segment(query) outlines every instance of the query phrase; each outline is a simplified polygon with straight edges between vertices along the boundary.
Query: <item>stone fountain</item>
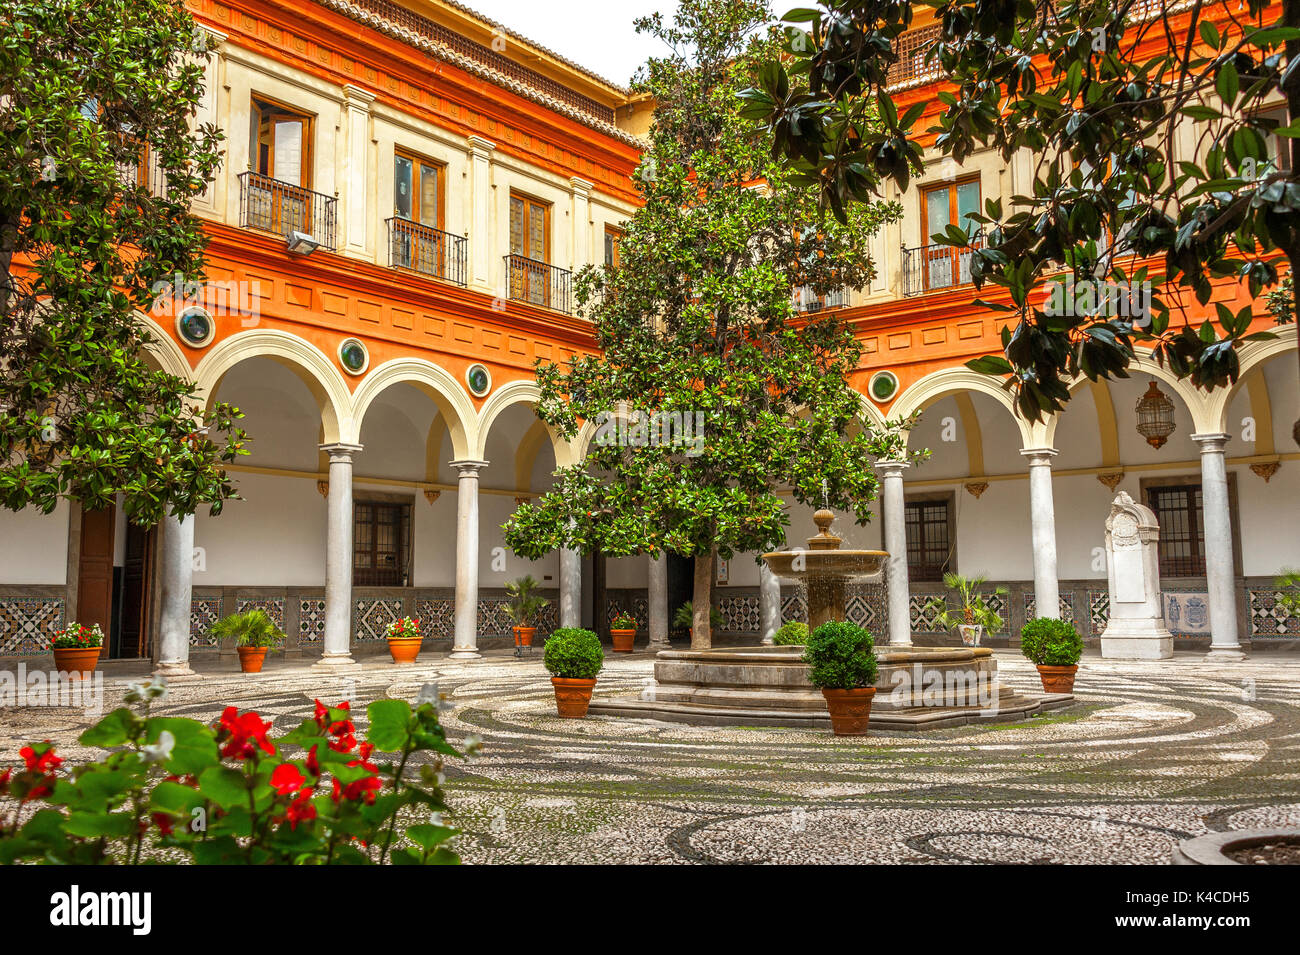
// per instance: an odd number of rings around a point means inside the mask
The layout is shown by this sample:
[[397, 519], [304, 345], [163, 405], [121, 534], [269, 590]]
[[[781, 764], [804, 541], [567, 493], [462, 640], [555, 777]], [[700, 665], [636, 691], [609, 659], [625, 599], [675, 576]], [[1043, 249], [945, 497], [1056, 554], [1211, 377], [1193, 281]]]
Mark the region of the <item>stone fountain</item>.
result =
[[[634, 698], [605, 697], [593, 699], [589, 713], [710, 725], [751, 725], [830, 728], [824, 697], [809, 681], [801, 647], [759, 646], [727, 649], [660, 651], [655, 660], [655, 684]], [[1072, 694], [1020, 694], [998, 683], [996, 658], [990, 648], [886, 646], [876, 647], [879, 669], [870, 723], [874, 730], [916, 731], [984, 721], [999, 722], [1022, 719], [1073, 703]], [[819, 532], [807, 540], [807, 548], [763, 554], [763, 559], [778, 577], [796, 580], [806, 585], [809, 629], [831, 620], [845, 620], [845, 587], [849, 583], [878, 577], [889, 555], [885, 551], [841, 549], [842, 539], [830, 532], [835, 514], [824, 507], [813, 516]]]

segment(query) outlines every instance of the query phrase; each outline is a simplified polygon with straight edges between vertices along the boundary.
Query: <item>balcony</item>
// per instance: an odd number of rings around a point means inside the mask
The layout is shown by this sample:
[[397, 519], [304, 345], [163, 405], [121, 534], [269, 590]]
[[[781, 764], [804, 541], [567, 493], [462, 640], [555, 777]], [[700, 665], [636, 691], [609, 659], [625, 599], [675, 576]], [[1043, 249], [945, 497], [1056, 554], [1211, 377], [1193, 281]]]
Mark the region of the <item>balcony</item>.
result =
[[902, 274], [903, 296], [908, 297], [969, 284], [971, 280], [970, 269], [971, 250], [982, 247], [982, 235], [978, 232], [970, 241], [969, 248], [958, 248], [946, 245], [930, 245], [912, 248], [902, 247]]
[[556, 310], [571, 315], [572, 272], [568, 271], [528, 257], [512, 254], [505, 256], [508, 295], [510, 299]]
[[849, 303], [847, 289], [837, 289], [819, 297], [809, 286], [799, 286], [794, 291], [794, 305], [797, 312], [804, 313], [811, 313], [847, 307]]
[[466, 285], [466, 239], [400, 217], [386, 219], [389, 239], [389, 267], [407, 269], [462, 286]]
[[254, 229], [290, 238], [295, 233], [302, 233], [310, 236], [317, 246], [331, 251], [337, 248], [337, 231], [336, 198], [250, 171], [239, 174], [240, 190], [240, 216], [239, 223], [242, 228]]

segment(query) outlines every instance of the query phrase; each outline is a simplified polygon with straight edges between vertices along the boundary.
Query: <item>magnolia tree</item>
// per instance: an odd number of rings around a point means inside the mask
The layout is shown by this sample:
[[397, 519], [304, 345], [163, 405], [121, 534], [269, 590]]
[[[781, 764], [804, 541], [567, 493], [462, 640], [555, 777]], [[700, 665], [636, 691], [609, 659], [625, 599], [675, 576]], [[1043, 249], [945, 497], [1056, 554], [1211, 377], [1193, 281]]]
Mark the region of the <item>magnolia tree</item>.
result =
[[149, 364], [137, 311], [150, 311], [161, 289], [202, 280], [205, 239], [188, 205], [208, 187], [219, 161], [217, 129], [193, 124], [202, 91], [204, 46], [183, 4], [166, 0], [110, 0], [89, 4], [67, 0], [18, 1], [0, 11], [0, 505], [17, 510], [32, 506], [48, 513], [66, 496], [91, 509], [110, 506], [119, 493], [131, 520], [152, 525], [169, 510], [187, 515], [206, 503], [215, 511], [234, 492], [220, 465], [238, 455], [242, 435], [233, 424], [236, 412], [219, 404], [197, 418], [194, 386]]
[[[1139, 342], [1178, 376], [1210, 389], [1237, 380], [1237, 345], [1266, 334], [1247, 331], [1255, 308], [1214, 307], [1215, 324], [1190, 316], [1190, 307], [1209, 304], [1216, 281], [1236, 278], [1254, 299], [1279, 281], [1279, 264], [1300, 258], [1300, 0], [1214, 4], [1168, 0], [935, 0], [938, 36], [921, 54], [953, 84], [942, 92], [934, 148], [959, 163], [980, 148], [993, 147], [1007, 160], [1028, 154], [1033, 181], [1007, 204], [989, 198], [968, 229], [953, 225], [932, 241], [968, 248], [974, 223], [983, 228], [984, 246], [969, 253], [972, 281], [1005, 288], [1005, 300], [985, 305], [1013, 314], [1014, 326], [1003, 331], [1005, 357], [991, 356], [970, 363], [975, 369], [1006, 377], [1023, 414], [1034, 420], [1065, 407], [1070, 377], [1123, 377]], [[755, 86], [742, 94], [747, 114], [769, 124], [776, 154], [819, 185], [827, 204], [842, 217], [855, 201], [869, 201], [889, 179], [904, 187], [923, 168], [918, 125], [927, 102], [899, 111], [888, 89], [890, 68], [899, 60], [893, 43], [912, 23], [914, 4], [892, 0], [832, 0], [786, 14], [785, 57], [773, 59]], [[1268, 307], [1281, 321], [1291, 320], [1295, 310], [1274, 299]], [[1068, 295], [1043, 286], [1062, 281]]]
[[852, 330], [831, 311], [797, 312], [795, 296], [813, 303], [841, 289], [862, 287], [874, 274], [866, 246], [881, 222], [898, 213], [892, 204], [857, 205], [841, 223], [821, 216], [818, 192], [771, 160], [771, 139], [739, 114], [737, 93], [774, 51], [765, 5], [754, 1], [684, 0], [670, 24], [657, 15], [638, 21], [637, 28], [661, 39], [670, 52], [643, 67], [635, 86], [657, 102], [650, 141], [636, 176], [643, 204], [625, 226], [615, 266], [585, 270], [578, 280], [578, 301], [594, 324], [597, 352], [559, 365], [538, 363], [539, 417], [569, 439], [586, 423], [595, 429], [586, 461], [558, 471], [553, 490], [519, 509], [505, 526], [507, 543], [520, 555], [534, 559], [558, 547], [622, 556], [668, 552], [695, 558], [692, 647], [708, 647], [713, 560], [781, 546], [788, 518], [776, 489], [789, 486], [796, 500], [848, 511], [865, 524], [876, 489], [870, 459], [902, 452], [898, 433], [862, 427], [860, 397], [847, 383], [861, 356]]

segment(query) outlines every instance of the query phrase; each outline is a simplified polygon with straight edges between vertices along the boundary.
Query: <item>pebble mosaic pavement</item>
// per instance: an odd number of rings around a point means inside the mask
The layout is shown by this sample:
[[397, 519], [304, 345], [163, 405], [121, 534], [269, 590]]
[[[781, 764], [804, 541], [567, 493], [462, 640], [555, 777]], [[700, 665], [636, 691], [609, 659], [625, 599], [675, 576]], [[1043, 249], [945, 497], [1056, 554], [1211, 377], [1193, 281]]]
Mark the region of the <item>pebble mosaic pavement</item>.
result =
[[[481, 663], [437, 659], [406, 669], [371, 661], [353, 674], [354, 711], [380, 696], [414, 697], [421, 684], [435, 679], [452, 706], [443, 718], [454, 743], [473, 733], [484, 739], [483, 757], [449, 762], [447, 794], [464, 862], [600, 863], [1167, 863], [1178, 839], [1226, 829], [1300, 825], [1300, 657], [1276, 655], [1239, 664], [1205, 664], [1196, 654], [1161, 663], [1115, 663], [1085, 657], [1076, 689], [1077, 707], [1033, 720], [845, 740], [824, 733], [772, 728], [709, 728], [607, 717], [570, 721], [555, 717], [552, 691], [540, 661], [493, 654]], [[280, 662], [256, 678], [225, 671], [173, 686], [162, 712], [214, 720], [224, 702], [258, 710], [284, 733], [309, 713], [312, 696], [332, 703], [344, 693], [343, 681]], [[73, 760], [89, 755], [74, 740], [87, 721], [78, 709], [0, 709], [0, 764], [9, 764], [25, 741], [50, 738]], [[635, 692], [651, 680], [651, 656], [607, 659], [597, 694]], [[1023, 692], [1037, 690], [1037, 673], [1017, 655], [998, 653], [1001, 678]], [[115, 675], [106, 680], [106, 711], [117, 705], [127, 678]]]

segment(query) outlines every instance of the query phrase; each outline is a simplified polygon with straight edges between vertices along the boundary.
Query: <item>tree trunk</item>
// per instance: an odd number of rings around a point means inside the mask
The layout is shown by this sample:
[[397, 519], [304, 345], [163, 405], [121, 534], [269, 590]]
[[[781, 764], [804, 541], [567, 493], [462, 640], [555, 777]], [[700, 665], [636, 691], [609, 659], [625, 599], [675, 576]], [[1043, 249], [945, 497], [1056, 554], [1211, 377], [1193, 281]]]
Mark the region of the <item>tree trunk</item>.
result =
[[691, 636], [691, 650], [706, 650], [711, 648], [711, 628], [710, 624], [712, 579], [713, 575], [714, 553], [696, 555], [694, 559], [694, 576], [692, 602], [693, 616]]

